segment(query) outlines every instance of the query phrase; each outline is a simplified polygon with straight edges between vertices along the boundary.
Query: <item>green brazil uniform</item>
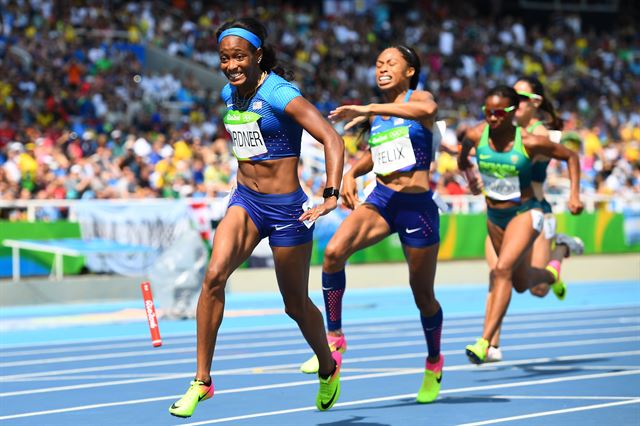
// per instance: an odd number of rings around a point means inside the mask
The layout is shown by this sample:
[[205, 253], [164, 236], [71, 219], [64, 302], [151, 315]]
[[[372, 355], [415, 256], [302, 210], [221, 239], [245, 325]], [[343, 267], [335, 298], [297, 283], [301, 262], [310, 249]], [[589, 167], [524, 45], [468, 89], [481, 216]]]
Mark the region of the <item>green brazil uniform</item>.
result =
[[483, 182], [485, 196], [498, 201], [511, 201], [519, 203], [519, 205], [502, 209], [487, 207], [488, 220], [504, 229], [515, 215], [540, 207], [539, 203], [534, 197], [527, 201], [521, 203], [521, 190], [531, 187], [532, 175], [532, 163], [522, 141], [521, 127], [516, 128], [515, 141], [511, 150], [506, 152], [498, 152], [492, 149], [489, 144], [489, 126], [485, 126], [484, 130], [478, 146], [476, 152], [480, 174]]

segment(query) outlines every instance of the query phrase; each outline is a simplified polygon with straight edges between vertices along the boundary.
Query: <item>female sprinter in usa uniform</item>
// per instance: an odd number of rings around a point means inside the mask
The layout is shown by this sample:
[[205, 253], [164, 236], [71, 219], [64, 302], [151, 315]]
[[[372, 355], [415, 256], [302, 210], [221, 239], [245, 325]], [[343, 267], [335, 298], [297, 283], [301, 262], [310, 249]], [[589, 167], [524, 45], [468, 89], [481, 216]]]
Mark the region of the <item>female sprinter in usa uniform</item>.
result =
[[[239, 162], [236, 188], [230, 199], [227, 212], [216, 230], [211, 257], [197, 307], [197, 368], [195, 378], [185, 395], [169, 408], [170, 413], [179, 417], [190, 417], [198, 402], [213, 397], [213, 388], [210, 373], [217, 334], [223, 316], [226, 282], [231, 273], [247, 259], [261, 239], [268, 237], [272, 248], [277, 279], [287, 314], [296, 321], [303, 335], [320, 361], [319, 377], [321, 385], [315, 402], [319, 410], [328, 410], [337, 400], [340, 392], [339, 379], [341, 354], [330, 352], [323, 325], [321, 313], [308, 297], [308, 278], [312, 243], [313, 221], [336, 208], [344, 158], [344, 143], [333, 128], [310, 103], [303, 98], [298, 89], [282, 77], [272, 47], [265, 45], [266, 31], [262, 24], [250, 17], [223, 24], [217, 32], [221, 69], [229, 82], [222, 90], [222, 97], [228, 109], [223, 121], [233, 141], [233, 152]], [[327, 196], [323, 204], [305, 211], [303, 207], [308, 198], [301, 189], [297, 173], [303, 128], [324, 145], [327, 176]]]
[[463, 139], [462, 150], [458, 159], [460, 171], [466, 171], [472, 167], [469, 158], [470, 151], [475, 148], [487, 206], [487, 227], [492, 244], [497, 254], [497, 259], [490, 275], [490, 292], [487, 301], [483, 333], [476, 343], [466, 347], [466, 353], [472, 363], [486, 363], [489, 343], [499, 329], [510, 302], [512, 288], [519, 292], [523, 292], [540, 283], [554, 283], [556, 278], [548, 269], [531, 267], [531, 249], [543, 226], [543, 213], [532, 187], [532, 164], [539, 158], [554, 158], [568, 162], [571, 185], [571, 192], [568, 207], [572, 214], [580, 213], [583, 207], [579, 197], [579, 164], [577, 155], [563, 146], [551, 142], [548, 138], [523, 132], [521, 127], [513, 124], [515, 112], [519, 104], [519, 96], [513, 88], [506, 86], [499, 86], [488, 92], [483, 108], [486, 122], [466, 131]]
[[[393, 233], [398, 232], [409, 267], [410, 284], [420, 315], [428, 347], [428, 354], [423, 382], [417, 397], [418, 402], [426, 403], [435, 400], [439, 392], [442, 375], [443, 357], [440, 353], [440, 341], [443, 314], [433, 290], [439, 242], [439, 213], [429, 186], [429, 169], [432, 158], [432, 132], [437, 106], [429, 92], [416, 90], [420, 69], [420, 61], [415, 51], [410, 47], [400, 45], [386, 48], [378, 57], [376, 63], [376, 82], [387, 103], [377, 104], [340, 106], [329, 115], [330, 120], [347, 120], [346, 129], [367, 121], [370, 127], [369, 149], [344, 177], [342, 195], [345, 205], [354, 210], [340, 226], [326, 247], [323, 265], [322, 281], [330, 343], [334, 349], [345, 351], [346, 343], [341, 328], [341, 309], [345, 285], [345, 264], [349, 257], [357, 251], [372, 245]], [[355, 179], [372, 170], [377, 174], [376, 187], [363, 204], [359, 204]], [[305, 372], [312, 372], [315, 367], [313, 357], [300, 368]]]

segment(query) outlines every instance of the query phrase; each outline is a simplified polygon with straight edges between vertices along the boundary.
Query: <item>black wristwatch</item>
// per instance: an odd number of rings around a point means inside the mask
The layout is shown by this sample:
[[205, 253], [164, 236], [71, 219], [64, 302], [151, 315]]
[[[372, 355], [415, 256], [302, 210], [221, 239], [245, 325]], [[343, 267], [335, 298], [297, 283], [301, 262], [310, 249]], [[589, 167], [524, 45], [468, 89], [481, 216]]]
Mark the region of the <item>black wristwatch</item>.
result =
[[339, 190], [335, 188], [331, 187], [328, 187], [324, 189], [323, 194], [323, 198], [327, 199], [328, 198], [334, 196], [337, 200], [339, 197]]

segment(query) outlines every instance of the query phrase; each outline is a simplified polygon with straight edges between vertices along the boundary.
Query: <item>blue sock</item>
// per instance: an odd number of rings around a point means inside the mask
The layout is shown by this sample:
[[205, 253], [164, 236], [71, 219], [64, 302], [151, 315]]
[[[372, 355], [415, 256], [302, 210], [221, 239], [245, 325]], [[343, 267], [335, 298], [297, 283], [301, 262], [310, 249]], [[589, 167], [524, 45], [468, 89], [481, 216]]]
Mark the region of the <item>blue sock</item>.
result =
[[440, 346], [443, 317], [443, 313], [440, 307], [435, 315], [428, 317], [420, 316], [428, 348], [428, 355], [431, 359], [437, 357], [440, 353]]
[[322, 272], [322, 287], [324, 299], [326, 314], [327, 327], [329, 331], [337, 330], [342, 328], [341, 322], [342, 316], [342, 300], [346, 285], [345, 269], [335, 273], [328, 273]]

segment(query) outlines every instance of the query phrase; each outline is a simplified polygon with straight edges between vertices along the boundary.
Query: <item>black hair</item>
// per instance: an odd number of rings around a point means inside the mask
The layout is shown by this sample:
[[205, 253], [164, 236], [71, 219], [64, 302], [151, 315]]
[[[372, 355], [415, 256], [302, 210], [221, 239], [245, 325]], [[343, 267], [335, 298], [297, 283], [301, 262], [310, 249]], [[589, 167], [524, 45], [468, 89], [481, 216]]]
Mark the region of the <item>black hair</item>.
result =
[[[227, 29], [234, 28], [242, 28], [254, 34], [261, 40], [263, 53], [262, 58], [259, 64], [261, 70], [269, 72], [271, 71], [289, 81], [293, 80], [293, 72], [280, 66], [277, 60], [275, 50], [271, 45], [266, 42], [268, 35], [267, 31], [264, 25], [256, 19], [249, 17], [245, 17], [229, 21], [221, 25], [216, 32], [216, 41], [221, 33]], [[258, 50], [250, 43], [249, 48], [253, 51]]]
[[542, 97], [542, 101], [539, 107], [549, 115], [550, 119], [547, 124], [550, 129], [555, 130], [562, 130], [563, 126], [563, 122], [561, 118], [557, 116], [556, 112], [552, 103], [547, 96], [543, 85], [538, 79], [532, 76], [523, 76], [518, 79], [518, 81], [523, 81], [530, 85], [533, 93]]
[[419, 81], [421, 68], [421, 63], [419, 57], [416, 52], [413, 48], [402, 44], [394, 45], [388, 47], [390, 48], [394, 48], [398, 50], [409, 65], [415, 69], [415, 73], [410, 80], [410, 89], [416, 89]]
[[486, 93], [485, 98], [486, 99], [492, 96], [496, 96], [503, 97], [509, 99], [509, 106], [514, 106], [517, 108], [519, 105], [519, 96], [516, 91], [512, 87], [505, 85], [498, 85], [491, 89]]

